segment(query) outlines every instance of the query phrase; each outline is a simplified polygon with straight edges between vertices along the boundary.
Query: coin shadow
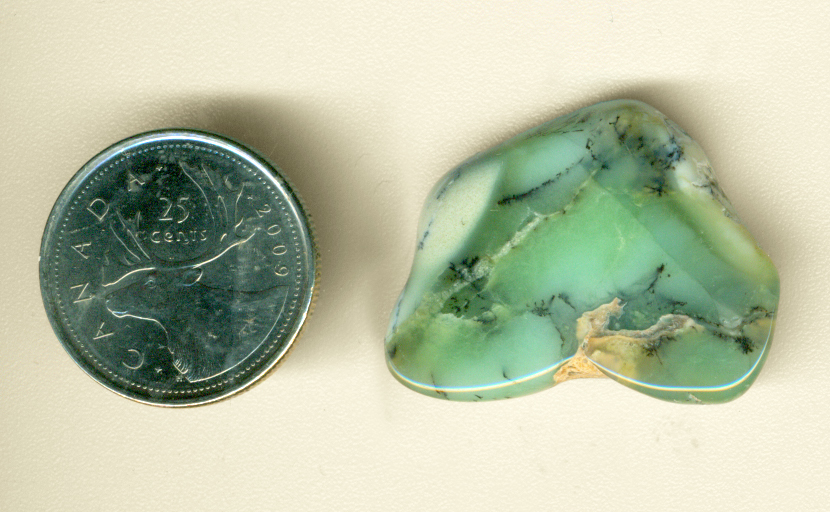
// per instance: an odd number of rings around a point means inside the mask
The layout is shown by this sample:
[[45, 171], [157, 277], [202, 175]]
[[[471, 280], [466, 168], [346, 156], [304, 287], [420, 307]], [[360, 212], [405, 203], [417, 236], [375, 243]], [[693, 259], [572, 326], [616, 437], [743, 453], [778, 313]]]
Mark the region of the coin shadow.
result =
[[277, 165], [302, 198], [313, 222], [320, 255], [321, 278], [314, 312], [303, 335], [283, 367], [285, 371], [308, 368], [310, 364], [327, 366], [347, 364], [362, 357], [362, 353], [375, 354], [382, 365], [382, 339], [395, 291], [386, 289], [395, 279], [395, 266], [382, 264], [391, 259], [391, 250], [400, 236], [410, 240], [394, 229], [394, 206], [401, 201], [400, 190], [387, 186], [394, 177], [394, 170], [371, 156], [371, 150], [390, 132], [383, 124], [385, 108], [370, 101], [305, 99], [298, 97], [276, 97], [265, 95], [213, 96], [179, 98], [160, 108], [170, 115], [152, 115], [158, 128], [174, 126], [206, 130], [231, 137], [255, 149]]

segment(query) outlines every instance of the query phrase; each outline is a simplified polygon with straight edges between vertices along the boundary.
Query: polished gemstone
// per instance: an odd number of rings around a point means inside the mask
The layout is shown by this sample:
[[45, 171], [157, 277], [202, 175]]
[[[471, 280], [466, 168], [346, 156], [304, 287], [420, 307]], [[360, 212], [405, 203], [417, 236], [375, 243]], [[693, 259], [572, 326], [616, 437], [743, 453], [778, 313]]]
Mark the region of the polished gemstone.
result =
[[607, 376], [640, 392], [670, 401], [698, 403], [726, 402], [742, 394], [756, 378], [769, 351], [779, 292], [777, 270], [740, 221], [717, 182], [702, 148], [674, 123], [652, 107], [638, 101], [618, 100], [597, 104], [550, 121], [466, 161], [441, 179], [432, 191], [423, 212], [411, 274], [392, 315], [386, 342], [387, 362], [392, 373], [405, 385], [424, 394], [455, 400], [487, 400], [525, 395], [577, 377]]

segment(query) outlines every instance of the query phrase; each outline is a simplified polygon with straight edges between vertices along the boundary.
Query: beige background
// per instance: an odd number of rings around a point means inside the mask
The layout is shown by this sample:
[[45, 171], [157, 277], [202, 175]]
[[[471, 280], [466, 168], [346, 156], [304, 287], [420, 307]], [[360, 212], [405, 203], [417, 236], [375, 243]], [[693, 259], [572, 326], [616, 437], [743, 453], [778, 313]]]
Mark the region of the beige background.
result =
[[[10, 510], [739, 510], [826, 510], [830, 494], [828, 291], [830, 99], [830, 9], [827, 2], [606, 2], [540, 3], [195, 1], [79, 2], [6, 0], [0, 3], [0, 256], [0, 510]], [[432, 183], [461, 160], [538, 123], [597, 101], [621, 96], [650, 102], [688, 130], [705, 148], [726, 191], [749, 228], [779, 267], [782, 284], [780, 320], [768, 363], [754, 387], [735, 403], [707, 407], [679, 406], [651, 399], [606, 380], [576, 381], [526, 398], [483, 404], [446, 403], [410, 392], [387, 374], [381, 345], [387, 318], [411, 265], [418, 211]], [[295, 183], [317, 221], [324, 276], [318, 308], [297, 348], [281, 369], [252, 391], [219, 404], [188, 410], [168, 410], [132, 403], [95, 384], [69, 359], [51, 331], [40, 300], [37, 270], [40, 235], [54, 200], [73, 173], [103, 147], [138, 132], [172, 125], [209, 129], [237, 138], [269, 155]]]

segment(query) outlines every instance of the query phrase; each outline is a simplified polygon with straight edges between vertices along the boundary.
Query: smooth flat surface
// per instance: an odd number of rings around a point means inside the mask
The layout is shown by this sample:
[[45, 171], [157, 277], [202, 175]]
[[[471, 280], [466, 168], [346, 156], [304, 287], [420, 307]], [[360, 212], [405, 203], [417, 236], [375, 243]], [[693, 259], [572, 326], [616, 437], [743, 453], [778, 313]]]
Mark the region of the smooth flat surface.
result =
[[[830, 231], [830, 170], [827, 163], [830, 62], [830, 8], [822, 2], [755, 3], [750, 8], [718, 2], [528, 4], [240, 2], [26, 2], [11, 0], [0, 5], [0, 217], [2, 224], [0, 299], [0, 510], [619, 510], [822, 510], [830, 496], [829, 355], [827, 345]], [[651, 103], [687, 130], [705, 149], [724, 189], [749, 229], [779, 268], [782, 290], [776, 336], [766, 367], [746, 396], [724, 406], [694, 407], [658, 402], [607, 380], [575, 381], [530, 397], [482, 404], [449, 403], [418, 395], [397, 383], [385, 368], [382, 340], [391, 308], [409, 272], [420, 206], [436, 180], [463, 159], [541, 122], [598, 101], [621, 96]], [[137, 132], [173, 126], [207, 129], [234, 137], [260, 150], [280, 166], [306, 200], [319, 232], [323, 277], [316, 313], [285, 364], [259, 386], [231, 400], [193, 410], [167, 410], [129, 402], [93, 382], [65, 354], [50, 328], [40, 300], [37, 260], [42, 230], [54, 200], [75, 171], [107, 145]]]

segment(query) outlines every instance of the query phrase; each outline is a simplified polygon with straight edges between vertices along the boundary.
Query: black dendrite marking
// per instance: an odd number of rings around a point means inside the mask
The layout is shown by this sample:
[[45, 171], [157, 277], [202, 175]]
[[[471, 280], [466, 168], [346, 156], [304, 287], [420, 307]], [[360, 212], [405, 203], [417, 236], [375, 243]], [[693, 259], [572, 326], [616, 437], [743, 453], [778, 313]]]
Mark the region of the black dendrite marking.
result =
[[[586, 146], [585, 146], [588, 151], [591, 158], [594, 162], [598, 161], [599, 159], [596, 154], [593, 150], [594, 141], [590, 138], [588, 138], [586, 142]], [[605, 168], [607, 167], [603, 161], [601, 168]]]
[[675, 136], [671, 136], [668, 144], [651, 154], [648, 162], [655, 174], [645, 188], [658, 196], [662, 196], [670, 191], [670, 186], [667, 179], [667, 175], [683, 157], [683, 151], [681, 147], [677, 142]]
[[448, 399], [448, 393], [440, 387], [438, 386], [433, 372], [430, 375], [436, 393], [446, 399]]
[[448, 179], [446, 183], [442, 187], [435, 197], [436, 200], [440, 200], [449, 188], [457, 179], [461, 175], [462, 169], [459, 169], [454, 172], [452, 177]]
[[652, 281], [646, 289], [647, 292], [654, 294], [655, 292], [655, 287], [658, 281], [663, 273], [665, 269], [665, 264], [661, 264], [656, 270], [655, 275]]
[[[545, 301], [544, 300], [535, 302], [531, 305], [526, 306], [529, 312], [541, 318], [549, 318], [554, 328], [560, 336], [561, 342], [561, 346], [563, 349], [566, 342], [566, 339], [559, 327], [553, 319], [553, 313], [551, 309], [554, 302], [558, 296], [554, 294], [549, 300]], [[566, 300], [560, 299], [564, 302]], [[568, 304], [572, 309], [574, 308]]]
[[657, 352], [659, 348], [663, 341], [659, 339], [654, 339], [656, 340], [651, 340], [643, 344], [642, 348], [646, 355], [650, 357], [657, 356]]
[[476, 277], [474, 269], [480, 260], [478, 256], [464, 258], [460, 263], [451, 262], [449, 265], [447, 278], [452, 282], [459, 281], [465, 281], [477, 292], [482, 291], [483, 287], [487, 280], [486, 276]]
[[484, 289], [489, 279], [487, 275], [481, 275], [475, 270], [480, 261], [478, 256], [466, 258], [460, 262], [450, 264], [446, 272], [445, 278], [453, 285], [458, 282], [465, 283], [460, 289], [447, 298], [441, 310], [442, 313], [450, 313], [458, 317], [464, 316], [484, 324], [491, 324], [496, 318], [492, 311], [493, 299]]
[[454, 295], [447, 299], [447, 301], [443, 309], [448, 310], [458, 317], [467, 311], [469, 307], [470, 301], [468, 300], [461, 302], [458, 296]]
[[529, 198], [541, 191], [541, 190], [554, 184], [575, 168], [583, 163], [585, 158], [583, 156], [580, 160], [556, 174], [555, 176], [532, 188], [524, 192], [503, 197], [496, 203], [500, 206], [509, 205]]
[[434, 221], [432, 218], [424, 231], [424, 233], [419, 241], [417, 245], [417, 250], [422, 250], [424, 247], [425, 241], [430, 233], [430, 229]]
[[746, 336], [742, 335], [743, 336], [736, 337], [735, 341], [738, 345], [739, 350], [744, 354], [749, 354], [755, 350], [755, 344], [751, 339]]
[[[744, 335], [735, 336], [724, 333], [716, 329], [714, 329], [710, 332], [715, 336], [726, 341], [735, 343], [738, 345], [738, 349], [744, 354], [749, 354], [755, 350], [755, 344], [751, 339]], [[716, 327], [721, 327], [720, 325], [716, 324]]]
[[656, 357], [661, 364], [664, 364], [658, 352], [662, 345], [667, 342], [673, 341], [676, 339], [670, 335], [665, 335], [646, 342], [641, 346], [647, 357]]
[[773, 313], [765, 308], [759, 305], [752, 308], [750, 310], [748, 317], [752, 321], [762, 318], [771, 318], [773, 315]]
[[620, 117], [621, 116], [617, 115], [614, 121], [607, 123], [612, 126], [614, 130], [618, 137], [619, 138], [626, 132], [625, 127], [621, 130], [619, 126]]
[[669, 150], [666, 154], [663, 160], [666, 162], [667, 166], [673, 166], [679, 161], [680, 161], [683, 155], [683, 151], [681, 147], [678, 143], [675, 136], [673, 134], [670, 138]]
[[560, 347], [562, 349], [564, 349], [566, 343], [566, 339], [559, 327], [555, 322], [551, 322], [553, 323], [554, 330], [555, 329], [559, 335], [561, 340]]
[[473, 274], [473, 270], [475, 266], [479, 261], [479, 256], [473, 256], [463, 259], [460, 263], [450, 262], [449, 269], [451, 277], [456, 280], [463, 280], [469, 282], [474, 281]]
[[673, 314], [683, 314], [682, 310], [680, 309], [688, 304], [686, 301], [679, 301], [672, 299], [670, 299], [670, 308]]
[[530, 312], [537, 316], [541, 317], [545, 317], [551, 315], [547, 305], [544, 301], [533, 302], [533, 305], [528, 308]]
[[543, 300], [534, 302], [532, 305], [526, 305], [527, 309], [533, 314], [540, 317], [548, 317], [552, 314], [550, 309], [553, 303], [557, 296], [553, 294], [550, 299], [546, 301]]
[[563, 302], [569, 307], [572, 309], [576, 310], [576, 309], [570, 301], [570, 296], [563, 292], [556, 295], [554, 296], [558, 298]]
[[490, 311], [491, 302], [481, 294], [476, 294], [470, 298], [461, 298], [455, 295], [448, 298], [442, 310], [442, 313], [450, 313], [458, 317], [473, 315], [472, 319], [483, 324], [491, 324], [496, 320], [496, 316]]
[[[697, 322], [710, 327], [709, 332], [713, 335], [725, 341], [736, 343], [740, 351], [744, 354], [748, 354], [754, 352], [756, 348], [755, 344], [752, 339], [743, 334], [735, 335], [722, 331], [727, 328], [718, 323], [708, 321], [704, 318], [696, 315], [688, 315]], [[738, 327], [738, 330], [742, 329], [744, 325], [751, 323], [760, 318], [767, 317], [771, 313], [762, 307], [756, 307], [750, 310], [750, 315], [745, 318]]]
[[645, 188], [660, 197], [666, 194], [668, 190], [666, 179], [663, 174], [658, 174], [652, 179], [650, 183], [645, 186]]

